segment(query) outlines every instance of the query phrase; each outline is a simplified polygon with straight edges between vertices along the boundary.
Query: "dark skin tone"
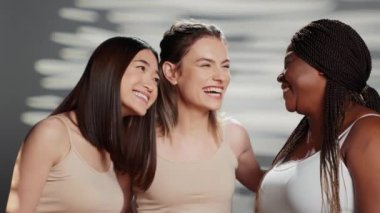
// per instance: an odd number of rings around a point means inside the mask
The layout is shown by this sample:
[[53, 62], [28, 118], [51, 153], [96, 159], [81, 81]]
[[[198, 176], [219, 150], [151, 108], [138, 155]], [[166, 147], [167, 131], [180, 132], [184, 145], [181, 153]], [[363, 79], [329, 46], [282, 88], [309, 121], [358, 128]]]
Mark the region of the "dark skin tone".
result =
[[[341, 149], [341, 156], [351, 175], [354, 189], [355, 206], [356, 212], [378, 212], [380, 208], [380, 169], [380, 117], [372, 116], [361, 118], [360, 117], [367, 114], [380, 114], [368, 108], [353, 102], [349, 102], [346, 106], [346, 110], [339, 135], [355, 121], [357, 121], [348, 135]], [[306, 158], [310, 155], [312, 149], [319, 151], [323, 142], [323, 99], [325, 91], [326, 79], [323, 73], [315, 69], [309, 65], [292, 52], [290, 50], [285, 58], [284, 72], [280, 74], [278, 80], [282, 85], [286, 107], [288, 111], [295, 112], [307, 116], [310, 128], [309, 131], [309, 143], [301, 143], [290, 155], [289, 160], [298, 160]]]

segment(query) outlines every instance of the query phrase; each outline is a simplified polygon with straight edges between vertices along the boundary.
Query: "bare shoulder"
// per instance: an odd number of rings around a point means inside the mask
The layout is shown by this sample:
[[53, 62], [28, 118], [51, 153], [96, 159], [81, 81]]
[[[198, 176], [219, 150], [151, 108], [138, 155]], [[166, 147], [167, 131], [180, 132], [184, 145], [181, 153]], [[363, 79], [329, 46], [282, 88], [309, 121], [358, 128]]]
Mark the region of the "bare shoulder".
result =
[[39, 141], [45, 142], [47, 138], [48, 139], [50, 139], [47, 141], [54, 141], [49, 143], [54, 143], [55, 139], [65, 138], [68, 134], [67, 129], [62, 120], [61, 120], [56, 117], [49, 117], [43, 120], [42, 120], [35, 125], [31, 130], [28, 136], [26, 141], [30, 141], [30, 139], [40, 139]]
[[33, 127], [24, 141], [22, 151], [30, 154], [33, 153], [37, 156], [40, 152], [51, 158], [53, 162], [57, 162], [70, 148], [69, 135], [66, 127], [64, 123], [58, 117], [52, 116], [54, 117], [49, 117], [39, 122]]
[[230, 139], [245, 137], [248, 134], [246, 129], [238, 120], [231, 118], [225, 118], [227, 119], [223, 120], [222, 125], [223, 131], [225, 136]]
[[223, 120], [222, 124], [222, 128], [224, 137], [224, 141], [226, 141], [230, 146], [233, 149], [241, 150], [240, 152], [244, 150], [248, 147], [250, 146], [250, 141], [247, 130], [246, 129], [238, 120], [230, 118], [227, 118]]
[[380, 115], [377, 116], [369, 116], [359, 119], [352, 128], [350, 134], [350, 138], [355, 139], [355, 141], [362, 141], [359, 143], [360, 142], [351, 144], [353, 145], [359, 145], [357, 146], [365, 145], [368, 143], [372, 143], [378, 141], [380, 146]]
[[359, 155], [366, 155], [369, 157], [368, 155], [375, 155], [380, 157], [380, 116], [368, 116], [358, 120], [352, 128], [345, 144], [344, 144], [347, 154], [354, 156]]

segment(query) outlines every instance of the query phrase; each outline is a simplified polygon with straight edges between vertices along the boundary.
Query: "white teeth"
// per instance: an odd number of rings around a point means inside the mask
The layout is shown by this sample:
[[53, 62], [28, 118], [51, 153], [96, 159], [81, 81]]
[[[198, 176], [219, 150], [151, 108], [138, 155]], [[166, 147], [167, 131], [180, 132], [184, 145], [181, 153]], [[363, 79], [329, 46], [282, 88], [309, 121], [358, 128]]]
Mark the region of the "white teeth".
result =
[[218, 87], [209, 87], [203, 90], [207, 93], [217, 93], [221, 94], [223, 91], [223, 89]]
[[139, 97], [145, 100], [145, 102], [148, 102], [148, 97], [145, 95], [143, 93], [134, 91], [133, 94], [134, 94]]

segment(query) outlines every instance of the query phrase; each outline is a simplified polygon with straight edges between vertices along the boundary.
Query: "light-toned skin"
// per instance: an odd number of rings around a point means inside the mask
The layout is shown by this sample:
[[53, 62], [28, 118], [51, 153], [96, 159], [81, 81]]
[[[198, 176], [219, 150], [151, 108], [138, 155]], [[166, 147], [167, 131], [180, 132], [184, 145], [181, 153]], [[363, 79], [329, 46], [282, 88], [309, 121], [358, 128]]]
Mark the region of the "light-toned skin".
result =
[[[351, 130], [344, 143], [341, 149], [341, 155], [343, 160], [349, 171], [353, 181], [355, 204], [355, 211], [369, 213], [374, 212], [378, 212], [380, 208], [380, 181], [380, 117], [371, 116], [359, 119]], [[323, 98], [325, 91], [326, 79], [323, 74], [306, 63], [290, 51], [285, 58], [284, 80], [282, 86], [284, 94], [285, 104], [288, 111], [294, 111], [307, 116], [310, 126], [310, 144], [308, 147], [305, 142], [297, 148], [291, 155], [290, 159], [301, 159], [307, 157], [307, 153], [312, 149], [319, 150], [322, 144], [322, 138]], [[339, 132], [342, 132], [357, 119], [368, 113], [380, 114], [370, 109], [355, 103], [348, 103], [348, 107], [344, 117], [343, 125]]]
[[123, 116], [136, 115], [143, 116], [156, 99], [158, 91], [157, 84], [159, 79], [158, 72], [158, 66], [157, 61], [153, 53], [149, 50], [145, 49], [138, 52], [134, 58], [128, 66], [122, 78], [121, 83], [121, 90], [122, 114]]
[[[182, 58], [180, 68], [169, 62], [163, 62], [163, 71], [166, 78], [174, 85], [178, 88], [178, 122], [171, 132], [171, 138], [165, 137], [158, 137], [157, 142], [157, 151], [160, 156], [172, 161], [181, 162], [187, 162], [208, 159], [214, 155], [218, 148], [218, 144], [215, 140], [209, 126], [209, 112], [220, 109], [224, 95], [230, 81], [229, 60], [227, 48], [224, 42], [214, 37], [203, 37], [196, 41], [190, 48], [189, 52]], [[246, 131], [242, 125], [232, 120], [227, 120], [222, 123], [223, 141], [227, 143], [231, 148], [238, 160], [238, 167], [236, 171], [237, 179], [244, 185], [253, 191], [256, 190], [260, 179], [262, 175], [252, 149], [248, 135]], [[207, 93], [212, 89], [217, 93]], [[172, 143], [167, 143], [169, 139]]]
[[[8, 199], [7, 212], [35, 212], [49, 172], [52, 167], [63, 160], [68, 153], [70, 149], [69, 135], [65, 126], [58, 118], [50, 117], [36, 124], [29, 136], [23, 144], [19, 152], [14, 170], [12, 181], [12, 188]], [[121, 91], [122, 116], [138, 115], [143, 116], [156, 99], [157, 91], [158, 67], [156, 58], [150, 50], [143, 50], [138, 52], [127, 68], [122, 78]], [[100, 172], [108, 171], [111, 164], [109, 154], [103, 150], [99, 150], [94, 146], [83, 138], [78, 128], [75, 114], [72, 110], [71, 112], [61, 114], [69, 118], [74, 122], [69, 124], [70, 131], [74, 132], [72, 142], [81, 156], [91, 167]], [[119, 178], [119, 180], [124, 192], [130, 187], [128, 174]], [[126, 194], [124, 208], [128, 208], [129, 203], [128, 194]], [[136, 92], [144, 94], [148, 99], [140, 98], [141, 94], [136, 94]]]

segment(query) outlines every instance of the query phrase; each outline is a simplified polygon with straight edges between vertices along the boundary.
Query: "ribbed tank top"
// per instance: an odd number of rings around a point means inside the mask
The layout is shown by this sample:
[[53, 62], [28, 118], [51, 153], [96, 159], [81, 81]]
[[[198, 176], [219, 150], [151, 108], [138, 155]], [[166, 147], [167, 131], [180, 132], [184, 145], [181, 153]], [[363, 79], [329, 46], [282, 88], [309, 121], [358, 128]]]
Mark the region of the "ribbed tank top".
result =
[[[323, 207], [322, 200], [322, 194], [320, 182], [320, 151], [307, 158], [302, 160], [293, 160], [275, 165], [265, 176], [262, 182], [260, 190], [259, 199], [260, 212], [267, 213], [315, 213], [328, 212], [328, 206], [327, 202]], [[339, 171], [339, 185], [340, 201], [342, 212], [354, 212], [354, 196], [352, 180], [348, 169], [342, 160], [340, 160]], [[341, 133], [338, 139], [340, 146], [342, 146], [353, 125], [360, 119], [369, 116], [380, 116], [376, 114], [366, 114], [353, 122], [345, 131]]]
[[235, 180], [235, 170], [237, 167], [237, 160], [231, 149], [225, 143], [221, 143], [218, 149], [211, 158], [192, 162], [176, 162], [170, 161], [158, 156], [156, 173], [152, 184], [148, 190], [144, 192], [140, 191], [135, 191], [137, 207], [139, 213], [230, 213], [232, 198], [234, 192]]
[[120, 212], [123, 206], [123, 194], [114, 172], [112, 164], [107, 172], [99, 172], [92, 167], [84, 160], [76, 149], [72, 141], [72, 137], [67, 118], [62, 116], [54, 116], [63, 122], [67, 129], [70, 143], [70, 150], [64, 158], [50, 170], [37, 207], [37, 212]]

